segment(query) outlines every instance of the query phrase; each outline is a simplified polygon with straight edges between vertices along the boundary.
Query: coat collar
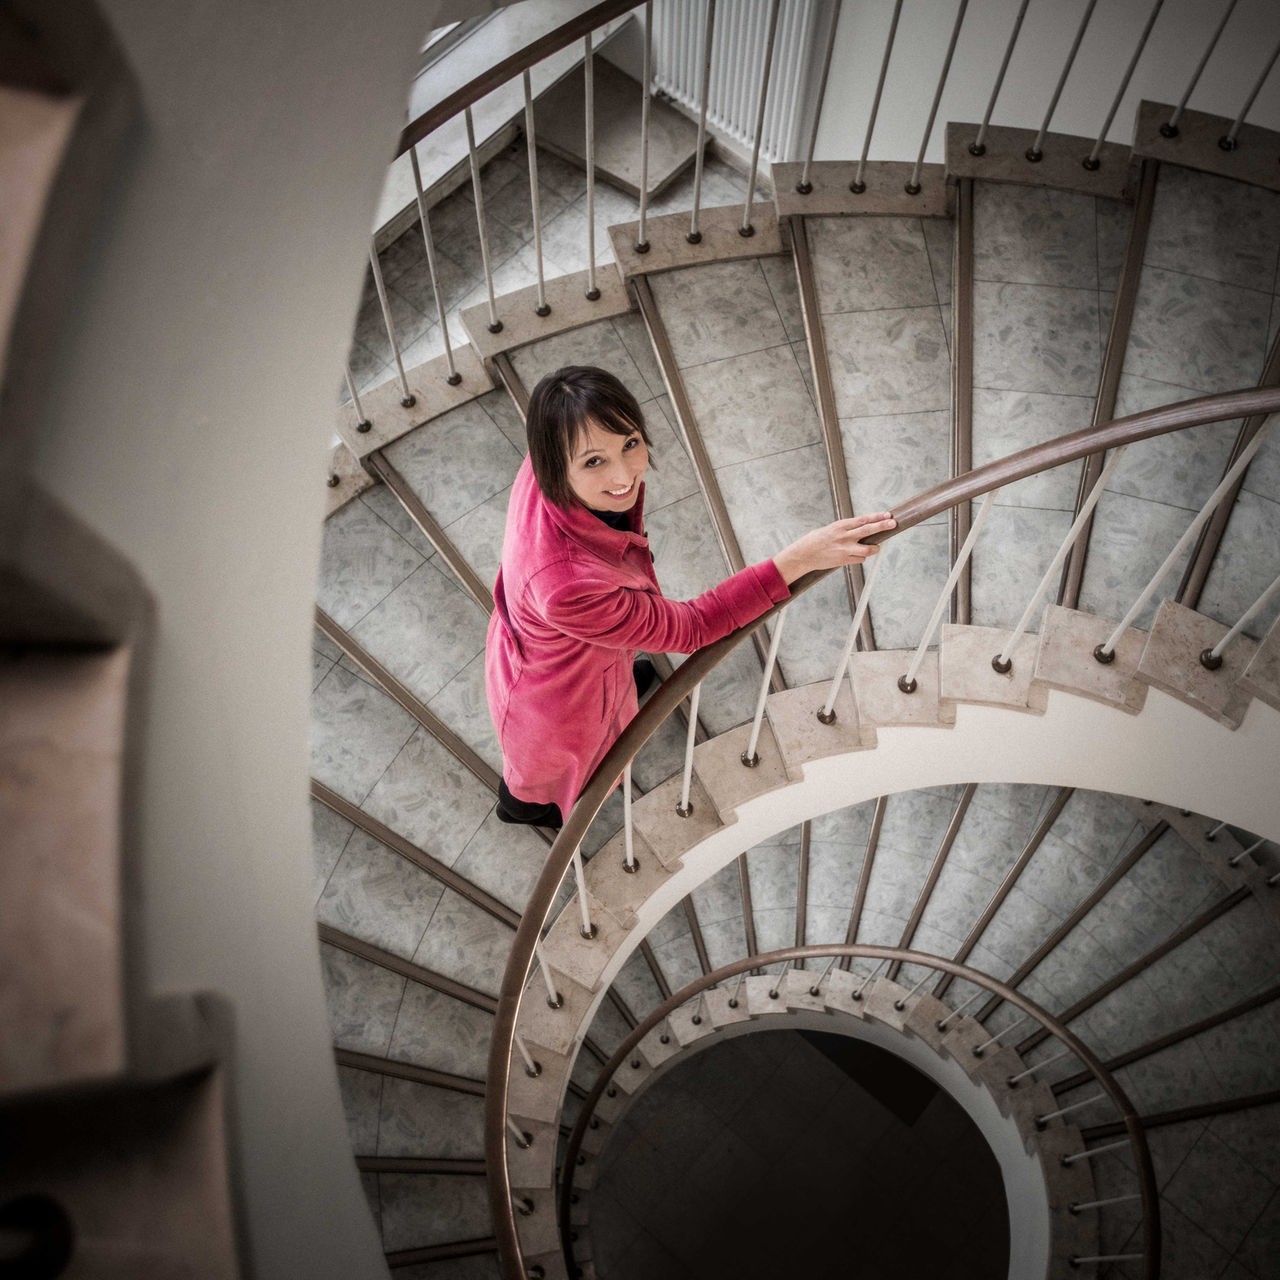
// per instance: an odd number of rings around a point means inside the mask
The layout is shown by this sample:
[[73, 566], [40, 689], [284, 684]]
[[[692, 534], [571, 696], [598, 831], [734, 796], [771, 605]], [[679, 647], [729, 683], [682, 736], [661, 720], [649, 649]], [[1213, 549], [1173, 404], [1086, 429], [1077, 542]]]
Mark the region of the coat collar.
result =
[[593, 554], [605, 559], [620, 563], [630, 546], [648, 547], [648, 541], [642, 532], [645, 486], [642, 480], [637, 499], [628, 513], [630, 520], [630, 532], [625, 532], [612, 528], [582, 505], [565, 510], [549, 502], [537, 488], [528, 459], [524, 466], [529, 468], [528, 481], [537, 493], [539, 503], [547, 519], [566, 536]]

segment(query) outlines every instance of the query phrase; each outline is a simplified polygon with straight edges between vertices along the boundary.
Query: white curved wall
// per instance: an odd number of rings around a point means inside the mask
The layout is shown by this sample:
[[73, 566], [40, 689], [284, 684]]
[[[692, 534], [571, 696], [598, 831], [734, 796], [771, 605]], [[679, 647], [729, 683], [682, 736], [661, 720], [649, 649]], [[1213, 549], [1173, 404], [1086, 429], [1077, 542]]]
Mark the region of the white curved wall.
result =
[[259, 1278], [385, 1276], [381, 1248], [358, 1188], [336, 1086], [309, 899], [310, 843], [307, 802], [308, 650], [323, 508], [325, 455], [340, 374], [354, 321], [370, 225], [420, 41], [441, 7], [439, 0], [100, 0], [140, 84], [143, 115], [125, 145], [58, 356], [37, 437], [39, 478], [137, 564], [160, 600], [137, 829], [143, 884], [146, 982], [156, 991], [214, 989], [232, 999], [237, 1025], [237, 1123], [252, 1270]]

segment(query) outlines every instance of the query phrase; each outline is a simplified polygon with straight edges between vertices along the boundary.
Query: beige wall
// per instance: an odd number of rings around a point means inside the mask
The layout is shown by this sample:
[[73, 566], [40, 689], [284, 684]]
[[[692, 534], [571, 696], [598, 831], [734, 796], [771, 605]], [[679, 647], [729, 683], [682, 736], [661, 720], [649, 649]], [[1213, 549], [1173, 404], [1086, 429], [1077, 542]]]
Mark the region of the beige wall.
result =
[[217, 990], [232, 1000], [237, 1021], [238, 1139], [248, 1203], [247, 1240], [257, 1277], [354, 1278], [386, 1274], [351, 1161], [333, 1070], [310, 904], [307, 746], [310, 621], [323, 506], [325, 454], [340, 372], [354, 318], [372, 210], [403, 113], [404, 89], [438, 0], [100, 0], [141, 84], [142, 117], [126, 143], [56, 360], [38, 434], [41, 479], [136, 563], [160, 600], [139, 824], [146, 979], [155, 991]]

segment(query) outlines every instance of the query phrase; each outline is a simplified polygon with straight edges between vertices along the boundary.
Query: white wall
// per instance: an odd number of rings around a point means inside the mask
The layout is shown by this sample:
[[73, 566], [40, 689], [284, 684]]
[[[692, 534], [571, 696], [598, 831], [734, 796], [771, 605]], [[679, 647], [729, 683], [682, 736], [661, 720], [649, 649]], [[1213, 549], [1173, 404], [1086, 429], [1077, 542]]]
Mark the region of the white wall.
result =
[[[871, 159], [915, 159], [957, 9], [957, 0], [905, 0], [870, 153]], [[847, 159], [859, 156], [890, 22], [893, 0], [844, 0], [816, 152], [817, 159]], [[1154, 0], [1107, 0], [1098, 3], [1052, 124], [1053, 131], [1097, 137]], [[1129, 143], [1139, 99], [1178, 102], [1225, 8], [1226, 0], [1166, 0], [1108, 136], [1113, 141]], [[1039, 127], [1085, 8], [1085, 0], [1057, 3], [1031, 2], [992, 123]], [[926, 160], [941, 162], [945, 121], [981, 121], [1019, 6], [1019, 0], [973, 0], [968, 9]], [[1263, 68], [1277, 38], [1273, 0], [1241, 0], [1191, 102], [1194, 108], [1234, 118]], [[1274, 72], [1248, 117], [1252, 123], [1280, 129], [1280, 73]]]
[[100, 0], [142, 85], [143, 117], [128, 141], [64, 337], [37, 436], [42, 481], [136, 562], [160, 601], [139, 823], [147, 981], [155, 991], [219, 990], [232, 1000], [237, 1022], [238, 1137], [248, 1201], [248, 1241], [256, 1276], [354, 1279], [385, 1274], [380, 1245], [358, 1189], [335, 1082], [311, 910], [307, 748], [310, 623], [322, 517], [326, 442], [358, 298], [371, 215], [402, 117], [404, 92], [437, 0]]

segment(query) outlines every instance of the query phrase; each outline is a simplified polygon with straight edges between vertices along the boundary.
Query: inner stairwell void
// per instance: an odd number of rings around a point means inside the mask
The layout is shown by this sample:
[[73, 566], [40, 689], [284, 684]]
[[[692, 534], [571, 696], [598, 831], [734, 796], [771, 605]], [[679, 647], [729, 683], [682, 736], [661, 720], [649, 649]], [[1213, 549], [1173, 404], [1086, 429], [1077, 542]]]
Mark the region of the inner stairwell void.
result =
[[[429, 216], [382, 251], [355, 333], [317, 597], [312, 744], [316, 912], [337, 1066], [357, 1165], [394, 1275], [611, 1275], [591, 1236], [595, 1174], [618, 1155], [608, 1144], [653, 1083], [713, 1041], [782, 1020], [888, 1046], [966, 1101], [1001, 1163], [1013, 1237], [1008, 1275], [1270, 1276], [1280, 1260], [1280, 867], [1275, 782], [1280, 740], [1280, 481], [1272, 422], [1280, 313], [1280, 136], [1255, 128], [1226, 150], [1232, 120], [1189, 111], [1166, 138], [1174, 104], [1142, 103], [1130, 147], [1108, 142], [1098, 169], [1080, 165], [1093, 140], [1047, 133], [1034, 163], [1037, 118], [995, 129], [975, 156], [976, 123], [939, 124], [946, 155], [905, 192], [911, 156], [859, 163], [853, 130], [839, 160], [773, 166], [770, 197], [743, 208], [743, 180], [718, 161], [676, 185], [638, 223], [640, 208], [520, 140]], [[663, 589], [685, 599], [843, 512], [892, 507], [903, 522], [866, 575], [817, 580], [761, 629], [664, 667], [669, 672], [552, 847], [549, 833], [503, 826], [493, 812], [501, 763], [483, 699], [483, 643], [508, 491], [525, 451], [520, 410], [537, 379], [566, 362], [601, 364], [635, 390], [656, 443], [645, 516]], [[1086, 448], [1093, 427], [1220, 393], [1241, 393], [1216, 420], [1110, 449]], [[1084, 442], [1064, 465], [1030, 464], [986, 502], [977, 469], [1076, 432]], [[633, 1242], [660, 1275], [682, 1274], [640, 1226]], [[539, 167], [543, 284], [529, 207], [530, 161]], [[1144, 589], [1217, 488], [1223, 492], [1144, 599]], [[598, 261], [577, 272], [592, 217]], [[610, 785], [630, 760], [630, 797]]]

